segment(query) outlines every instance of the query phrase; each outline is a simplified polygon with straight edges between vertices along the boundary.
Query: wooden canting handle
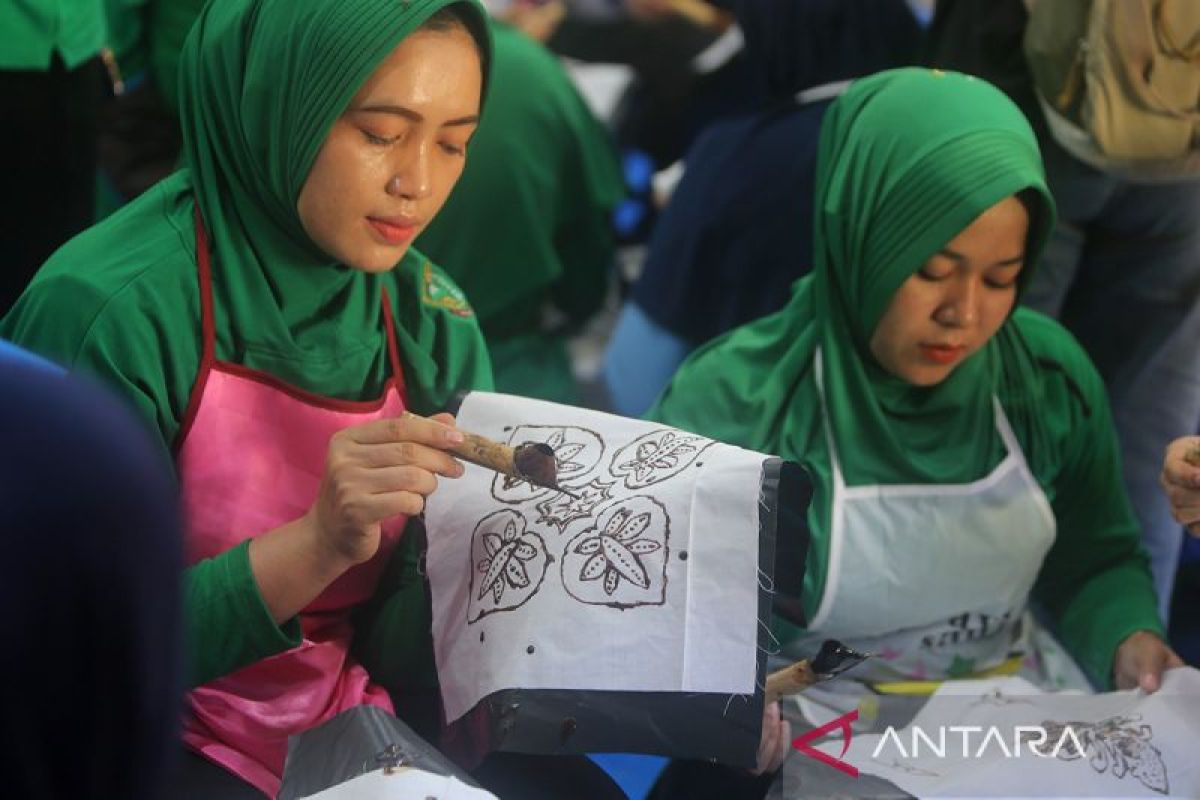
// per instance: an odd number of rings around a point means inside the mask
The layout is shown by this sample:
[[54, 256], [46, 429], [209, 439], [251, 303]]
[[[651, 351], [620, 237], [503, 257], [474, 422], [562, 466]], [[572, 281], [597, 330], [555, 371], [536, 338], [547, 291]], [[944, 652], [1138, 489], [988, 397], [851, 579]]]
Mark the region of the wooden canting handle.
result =
[[811, 659], [804, 659], [789, 666], [771, 673], [766, 680], [765, 700], [767, 704], [773, 703], [785, 696], [800, 693], [820, 681], [811, 668]]

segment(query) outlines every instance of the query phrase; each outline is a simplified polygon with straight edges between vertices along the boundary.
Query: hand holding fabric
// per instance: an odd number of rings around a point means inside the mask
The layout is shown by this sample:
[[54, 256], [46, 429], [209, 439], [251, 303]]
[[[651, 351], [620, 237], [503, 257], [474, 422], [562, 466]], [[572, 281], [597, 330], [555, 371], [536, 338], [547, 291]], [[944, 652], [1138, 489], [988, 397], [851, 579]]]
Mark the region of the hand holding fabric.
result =
[[1118, 689], [1140, 688], [1149, 694], [1157, 691], [1161, 687], [1163, 671], [1184, 665], [1182, 659], [1156, 634], [1146, 631], [1138, 631], [1123, 640], [1118, 647], [1114, 662], [1114, 681]]
[[751, 773], [756, 776], [775, 772], [780, 769], [787, 755], [792, 738], [790, 722], [783, 719], [780, 704], [776, 702], [765, 705], [763, 720], [763, 733], [757, 756], [757, 766]]
[[1160, 480], [1169, 500], [1174, 518], [1194, 536], [1200, 536], [1200, 436], [1187, 436], [1175, 440], [1167, 448]]

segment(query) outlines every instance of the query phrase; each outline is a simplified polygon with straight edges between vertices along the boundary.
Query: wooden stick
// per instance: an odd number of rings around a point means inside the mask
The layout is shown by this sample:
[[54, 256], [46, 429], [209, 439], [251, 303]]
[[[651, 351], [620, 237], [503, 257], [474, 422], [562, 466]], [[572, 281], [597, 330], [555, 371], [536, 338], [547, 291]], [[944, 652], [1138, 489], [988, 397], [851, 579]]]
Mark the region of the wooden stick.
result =
[[461, 444], [450, 448], [451, 452], [466, 461], [506, 475], [523, 478], [517, 471], [515, 461], [515, 450], [511, 447], [479, 435], [460, 430], [466, 440]]
[[785, 696], [799, 693], [818, 683], [821, 679], [811, 670], [811, 659], [803, 659], [789, 666], [769, 674], [766, 681], [765, 700], [767, 704], [773, 703]]
[[764, 695], [767, 703], [772, 703], [784, 696], [799, 693], [818, 683], [831, 679], [856, 666], [872, 656], [867, 653], [861, 653], [835, 640], [827, 639], [822, 644], [816, 656], [810, 659], [804, 659], [770, 674], [767, 678]]
[[557, 462], [552, 448], [545, 444], [527, 443], [514, 448], [459, 429], [466, 439], [463, 443], [450, 448], [450, 452], [469, 462], [524, 481], [539, 487], [548, 488], [578, 498], [576, 494], [559, 486], [557, 479]]
[[[532, 443], [522, 444], [516, 448], [458, 428], [465, 441], [448, 448], [449, 452], [466, 461], [544, 488], [552, 489], [574, 497], [579, 496], [557, 485], [557, 462], [552, 448], [544, 444]], [[407, 411], [408, 416], [419, 416]]]

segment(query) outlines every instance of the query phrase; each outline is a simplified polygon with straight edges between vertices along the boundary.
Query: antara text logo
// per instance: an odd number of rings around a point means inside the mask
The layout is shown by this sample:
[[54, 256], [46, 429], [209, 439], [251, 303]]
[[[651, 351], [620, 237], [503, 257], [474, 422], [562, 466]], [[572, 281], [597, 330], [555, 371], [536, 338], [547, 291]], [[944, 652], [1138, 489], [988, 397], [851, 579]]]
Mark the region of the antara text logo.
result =
[[[1053, 738], [1044, 726], [1015, 726], [1007, 737], [1003, 728], [996, 726], [939, 726], [931, 731], [912, 725], [904, 737], [894, 726], [888, 726], [871, 755], [872, 760], [888, 755], [909, 759], [924, 756], [947, 757], [948, 753], [954, 756], [960, 753], [963, 758], [980, 758], [997, 755], [1011, 759], [1031, 755], [1037, 758], [1058, 758], [1064, 751], [1068, 758], [1078, 758], [1086, 752], [1084, 746], [1071, 726], [1062, 726]], [[852, 723], [859, 719], [859, 711], [854, 710], [795, 738], [792, 743], [794, 749], [853, 777], [858, 777], [859, 770], [843, 759], [849, 749], [852, 739]], [[836, 757], [815, 748], [812, 742], [838, 730], [842, 738], [842, 752]]]
[[1064, 750], [1068, 758], [1080, 758], [1086, 750], [1071, 726], [1063, 726], [1056, 740], [1052, 739], [1046, 728], [1040, 725], [1014, 726], [1010, 736], [1006, 737], [1001, 727], [964, 725], [960, 726], [938, 726], [933, 736], [919, 726], [910, 727], [908, 746], [893, 726], [888, 727], [872, 754], [873, 759], [890, 752], [904, 758], [915, 758], [924, 755], [946, 758], [948, 752], [954, 754], [961, 753], [962, 758], [977, 758], [1000, 756], [1010, 759], [1031, 755], [1035, 757], [1056, 759]]

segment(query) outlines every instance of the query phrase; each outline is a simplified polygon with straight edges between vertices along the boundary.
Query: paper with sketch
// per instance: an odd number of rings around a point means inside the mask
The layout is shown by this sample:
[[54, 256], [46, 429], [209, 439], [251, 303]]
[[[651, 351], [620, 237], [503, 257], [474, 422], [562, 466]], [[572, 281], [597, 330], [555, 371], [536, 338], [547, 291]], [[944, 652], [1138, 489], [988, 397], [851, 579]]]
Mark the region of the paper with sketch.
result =
[[397, 800], [401, 798], [448, 800], [497, 800], [496, 795], [481, 789], [470, 787], [453, 777], [438, 775], [413, 768], [401, 768], [390, 772], [375, 770], [311, 796], [311, 800]]
[[508, 395], [471, 393], [458, 413], [461, 428], [507, 443], [544, 442], [555, 450], [560, 484], [578, 497], [536, 487], [468, 464], [464, 478], [443, 481], [426, 506], [427, 570], [432, 592], [435, 653], [448, 722], [453, 722], [491, 693], [505, 689], [544, 689], [753, 693], [755, 687], [759, 556], [759, 497], [764, 456], [653, 423]]
[[881, 734], [855, 735], [844, 760], [863, 772], [882, 777], [920, 798], [981, 797], [1111, 798], [1118, 797], [1200, 797], [1200, 671], [1185, 667], [1167, 672], [1163, 687], [1153, 695], [1132, 691], [1087, 695], [1072, 693], [1044, 693], [1022, 678], [950, 682], [941, 687], [905, 729], [889, 729]]

